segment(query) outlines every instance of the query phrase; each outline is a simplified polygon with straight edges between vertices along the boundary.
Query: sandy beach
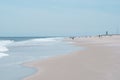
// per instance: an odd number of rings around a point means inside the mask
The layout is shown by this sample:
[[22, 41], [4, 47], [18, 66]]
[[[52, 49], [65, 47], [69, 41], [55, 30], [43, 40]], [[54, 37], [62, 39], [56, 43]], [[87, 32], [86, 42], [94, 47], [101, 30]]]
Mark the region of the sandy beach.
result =
[[59, 56], [51, 58], [49, 58], [45, 60], [36, 61], [24, 64], [30, 67], [36, 68], [38, 70], [37, 73], [32, 75], [28, 77], [23, 79], [24, 80], [120, 80], [120, 43], [120, 36], [118, 35], [113, 35], [115, 36], [109, 36], [100, 37], [77, 38], [73, 39], [75, 40], [69, 39], [68, 39], [65, 41], [73, 42], [72, 44], [77, 46], [81, 46], [85, 48], [84, 49], [79, 51], [73, 52], [71, 54], [67, 55]]

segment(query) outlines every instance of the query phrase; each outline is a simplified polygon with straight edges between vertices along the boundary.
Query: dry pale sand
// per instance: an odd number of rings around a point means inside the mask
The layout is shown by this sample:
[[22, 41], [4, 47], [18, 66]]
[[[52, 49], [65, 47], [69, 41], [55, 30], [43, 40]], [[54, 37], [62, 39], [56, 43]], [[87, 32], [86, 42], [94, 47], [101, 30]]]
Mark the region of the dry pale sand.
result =
[[37, 61], [29, 63], [27, 63], [27, 66], [32, 67], [34, 67], [39, 70], [38, 71], [37, 73], [31, 76], [24, 79], [25, 80], [120, 80], [120, 36], [113, 36], [109, 37], [104, 37], [100, 38], [96, 37], [86, 38], [77, 38], [74, 40], [68, 40], [71, 41], [75, 44], [79, 46], [83, 46], [87, 49], [85, 49], [81, 51], [77, 51], [68, 55], [60, 56], [54, 58], [50, 58], [46, 60], [41, 61]]

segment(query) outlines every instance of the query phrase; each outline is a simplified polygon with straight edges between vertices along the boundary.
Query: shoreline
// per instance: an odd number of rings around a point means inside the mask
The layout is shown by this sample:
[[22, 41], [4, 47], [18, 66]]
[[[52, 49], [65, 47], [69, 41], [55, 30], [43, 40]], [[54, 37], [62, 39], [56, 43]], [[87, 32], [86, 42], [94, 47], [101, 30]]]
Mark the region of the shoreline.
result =
[[79, 80], [105, 80], [118, 80], [120, 79], [119, 75], [120, 69], [117, 67], [120, 67], [119, 64], [120, 60], [119, 58], [120, 54], [119, 56], [120, 43], [120, 36], [109, 36], [111, 37], [106, 37], [100, 38], [96, 37], [88, 38], [77, 38], [74, 40], [67, 39], [69, 40], [67, 41], [72, 41], [74, 45], [81, 46], [85, 47], [86, 49], [74, 52], [73, 53], [62, 56], [58, 56], [58, 57], [51, 58], [44, 60], [39, 60], [24, 64], [28, 67], [36, 68], [38, 71], [38, 72], [34, 74], [23, 79], [24, 80], [74, 80], [72, 79]]

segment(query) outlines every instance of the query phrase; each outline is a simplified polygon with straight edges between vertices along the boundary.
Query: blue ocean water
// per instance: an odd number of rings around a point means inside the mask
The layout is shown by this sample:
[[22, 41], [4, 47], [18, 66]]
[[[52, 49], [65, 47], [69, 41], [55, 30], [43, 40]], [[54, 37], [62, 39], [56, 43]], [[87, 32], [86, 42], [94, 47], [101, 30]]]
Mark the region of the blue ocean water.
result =
[[64, 38], [60, 37], [0, 37], [0, 80], [21, 80], [25, 77], [30, 75], [36, 72], [36, 70], [31, 68], [26, 67], [22, 65], [23, 63], [39, 59], [43, 59], [54, 56], [67, 54], [68, 53], [79, 49], [81, 49], [77, 47], [69, 44], [69, 43], [63, 41]]

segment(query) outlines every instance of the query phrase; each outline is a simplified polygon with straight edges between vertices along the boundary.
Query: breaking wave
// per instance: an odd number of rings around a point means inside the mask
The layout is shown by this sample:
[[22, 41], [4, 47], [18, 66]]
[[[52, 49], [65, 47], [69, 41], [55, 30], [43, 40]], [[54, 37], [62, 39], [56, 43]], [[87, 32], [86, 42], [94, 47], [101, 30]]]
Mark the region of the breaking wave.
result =
[[10, 55], [5, 53], [10, 50], [8, 48], [8, 47], [12, 47], [21, 46], [28, 46], [26, 47], [31, 46], [36, 46], [40, 45], [38, 46], [43, 45], [49, 45], [54, 43], [57, 42], [61, 41], [63, 38], [36, 38], [32, 39], [21, 41], [7, 40], [0, 40], [0, 58], [5, 57], [3, 56], [8, 56]]
[[52, 44], [56, 42], [58, 42], [62, 40], [62, 38], [33, 38], [35, 39], [31, 39], [22, 41], [13, 42], [15, 43], [8, 46], [25, 46], [23, 47], [28, 46], [26, 47], [31, 46], [40, 46]]
[[9, 56], [9, 55], [4, 53], [0, 53], [0, 58], [7, 56]]
[[14, 42], [10, 40], [0, 40], [0, 58], [1, 58], [5, 56], [10, 56], [7, 54], [4, 53], [7, 52], [9, 50], [6, 46]]

